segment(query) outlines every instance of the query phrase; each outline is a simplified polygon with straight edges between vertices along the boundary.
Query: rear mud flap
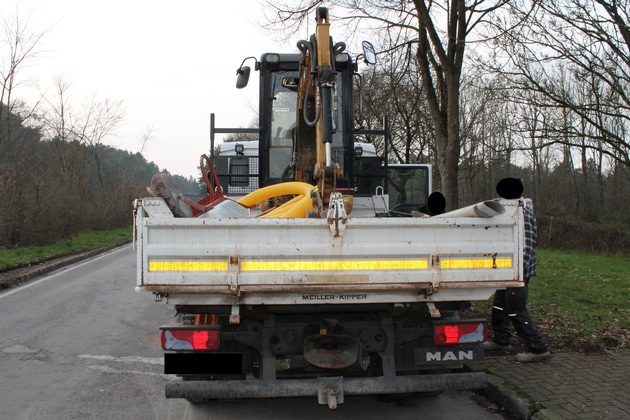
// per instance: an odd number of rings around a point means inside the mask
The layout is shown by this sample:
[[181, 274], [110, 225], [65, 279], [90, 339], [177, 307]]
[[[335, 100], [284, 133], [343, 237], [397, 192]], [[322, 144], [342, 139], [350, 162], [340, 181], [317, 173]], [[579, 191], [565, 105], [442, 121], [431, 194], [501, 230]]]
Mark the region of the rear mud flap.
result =
[[414, 375], [398, 377], [356, 378], [331, 377], [308, 380], [300, 380], [296, 379], [268, 381], [258, 380], [214, 381], [194, 381], [170, 382], [166, 384], [165, 393], [167, 398], [186, 398], [192, 401], [198, 402], [216, 399], [269, 398], [317, 396], [320, 404], [328, 405], [332, 409], [343, 402], [346, 395], [405, 394], [409, 393], [436, 392], [450, 390], [467, 390], [484, 389], [487, 385], [487, 378], [484, 372], [425, 375]]

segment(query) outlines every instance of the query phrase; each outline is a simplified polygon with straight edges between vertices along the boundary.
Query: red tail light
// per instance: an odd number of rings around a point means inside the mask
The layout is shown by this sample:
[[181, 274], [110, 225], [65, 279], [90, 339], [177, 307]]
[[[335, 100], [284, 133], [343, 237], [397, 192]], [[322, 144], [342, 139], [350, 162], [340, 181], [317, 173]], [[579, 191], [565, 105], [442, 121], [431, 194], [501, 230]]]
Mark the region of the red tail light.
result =
[[161, 345], [164, 350], [207, 350], [216, 351], [220, 348], [219, 329], [178, 328], [163, 327], [161, 333]]
[[456, 344], [475, 343], [480, 343], [487, 340], [487, 326], [485, 322], [475, 322], [473, 323], [439, 324], [434, 326], [434, 343], [440, 345]]

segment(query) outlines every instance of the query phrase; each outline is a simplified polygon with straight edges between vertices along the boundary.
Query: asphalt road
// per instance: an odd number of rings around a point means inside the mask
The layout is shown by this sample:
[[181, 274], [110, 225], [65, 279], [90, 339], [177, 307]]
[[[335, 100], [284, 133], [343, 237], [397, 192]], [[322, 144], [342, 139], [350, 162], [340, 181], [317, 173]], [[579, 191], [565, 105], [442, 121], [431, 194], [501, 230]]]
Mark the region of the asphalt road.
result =
[[162, 374], [163, 369], [158, 328], [175, 316], [172, 308], [153, 301], [152, 294], [135, 292], [135, 257], [130, 245], [59, 271], [23, 286], [0, 293], [0, 419], [177, 419], [326, 418], [467, 419], [502, 419], [500, 415], [491, 412], [471, 399], [470, 392], [446, 393], [437, 397], [419, 397], [400, 399], [348, 396], [335, 412], [319, 405], [314, 398], [254, 400], [193, 405], [181, 400], [164, 399], [164, 382], [175, 379]]

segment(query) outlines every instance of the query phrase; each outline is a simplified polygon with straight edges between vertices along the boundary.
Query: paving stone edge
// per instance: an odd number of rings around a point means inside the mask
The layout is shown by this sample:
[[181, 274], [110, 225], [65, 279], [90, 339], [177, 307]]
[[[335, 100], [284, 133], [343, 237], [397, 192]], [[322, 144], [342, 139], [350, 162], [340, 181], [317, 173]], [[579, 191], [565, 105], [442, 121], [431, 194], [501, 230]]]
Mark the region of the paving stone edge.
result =
[[488, 380], [488, 386], [483, 392], [484, 396], [488, 399], [504, 409], [518, 420], [526, 420], [533, 418], [540, 420], [547, 419], [547, 417], [533, 417], [539, 414], [538, 408], [527, 396], [522, 394], [518, 389], [511, 387], [509, 383], [503, 379], [495, 375], [487, 374]]

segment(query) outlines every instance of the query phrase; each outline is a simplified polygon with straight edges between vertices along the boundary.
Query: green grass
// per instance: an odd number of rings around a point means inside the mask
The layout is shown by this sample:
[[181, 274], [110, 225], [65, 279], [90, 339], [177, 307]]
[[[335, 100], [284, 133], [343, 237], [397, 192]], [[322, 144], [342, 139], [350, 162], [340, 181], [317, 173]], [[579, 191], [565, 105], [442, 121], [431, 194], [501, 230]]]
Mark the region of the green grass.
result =
[[[533, 318], [552, 345], [577, 348], [592, 346], [603, 348], [630, 348], [630, 257], [612, 257], [565, 251], [546, 249], [537, 249], [537, 276], [530, 281], [529, 290], [529, 308]], [[490, 313], [491, 301], [475, 303], [474, 311]]]
[[12, 250], [0, 250], [0, 272], [37, 263], [54, 258], [67, 255], [74, 254], [100, 248], [132, 238], [132, 231], [131, 227], [126, 227], [113, 230], [101, 231], [86, 231], [78, 234], [69, 240], [46, 246], [36, 246], [22, 247]]

